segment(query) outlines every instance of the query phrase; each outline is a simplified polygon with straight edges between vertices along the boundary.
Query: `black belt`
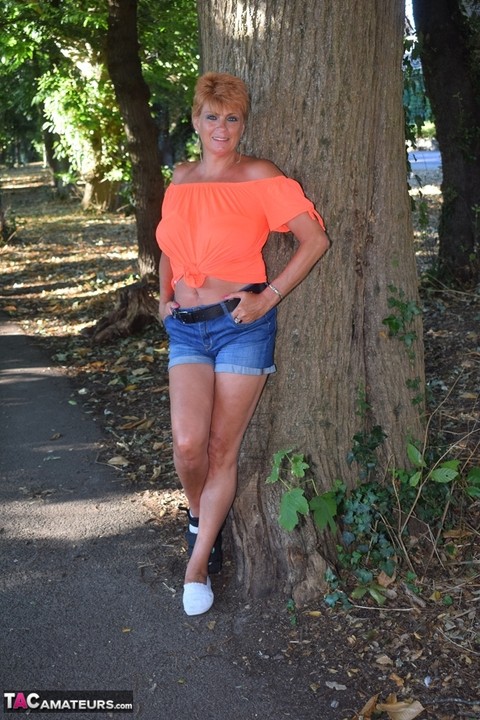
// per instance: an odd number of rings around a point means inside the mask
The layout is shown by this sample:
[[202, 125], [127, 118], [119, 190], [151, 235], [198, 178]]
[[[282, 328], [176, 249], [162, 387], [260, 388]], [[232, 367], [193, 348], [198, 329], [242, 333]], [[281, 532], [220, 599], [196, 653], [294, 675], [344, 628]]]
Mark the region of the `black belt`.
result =
[[[173, 309], [171, 315], [184, 324], [190, 324], [213, 319], [218, 317], [224, 314], [232, 312], [240, 302], [240, 298], [232, 298], [223, 302], [189, 309], [180, 309], [182, 308]], [[241, 291], [250, 292], [257, 294], [261, 293], [267, 287], [267, 283], [251, 284], [241, 289]]]

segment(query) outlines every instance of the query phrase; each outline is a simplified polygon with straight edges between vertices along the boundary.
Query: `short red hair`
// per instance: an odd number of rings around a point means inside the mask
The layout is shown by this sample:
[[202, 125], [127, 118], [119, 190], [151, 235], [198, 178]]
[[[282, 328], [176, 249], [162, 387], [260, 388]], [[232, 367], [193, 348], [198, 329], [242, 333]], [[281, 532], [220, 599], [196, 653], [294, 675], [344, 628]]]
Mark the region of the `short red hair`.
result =
[[227, 73], [208, 72], [199, 78], [196, 85], [192, 109], [192, 115], [194, 118], [199, 116], [205, 103], [207, 103], [214, 109], [222, 110], [226, 108], [231, 109], [239, 110], [242, 114], [245, 121], [247, 120], [250, 107], [249, 93], [246, 85], [242, 79]]

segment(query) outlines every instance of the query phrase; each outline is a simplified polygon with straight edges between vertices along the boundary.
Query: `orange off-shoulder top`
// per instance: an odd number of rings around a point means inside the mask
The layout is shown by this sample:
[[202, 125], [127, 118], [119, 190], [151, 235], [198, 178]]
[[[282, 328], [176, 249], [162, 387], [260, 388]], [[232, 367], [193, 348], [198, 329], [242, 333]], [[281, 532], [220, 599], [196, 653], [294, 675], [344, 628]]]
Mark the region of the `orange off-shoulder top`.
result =
[[165, 193], [161, 219], [156, 232], [157, 241], [162, 251], [170, 260], [173, 275], [172, 286], [182, 277], [187, 285], [197, 288], [202, 286], [207, 276], [213, 276], [227, 281], [255, 283], [267, 280], [262, 251], [270, 231], [289, 232], [288, 222], [305, 211], [317, 219], [324, 229], [323, 221], [297, 181], [281, 175], [262, 179], [239, 182], [217, 182], [170, 184]]

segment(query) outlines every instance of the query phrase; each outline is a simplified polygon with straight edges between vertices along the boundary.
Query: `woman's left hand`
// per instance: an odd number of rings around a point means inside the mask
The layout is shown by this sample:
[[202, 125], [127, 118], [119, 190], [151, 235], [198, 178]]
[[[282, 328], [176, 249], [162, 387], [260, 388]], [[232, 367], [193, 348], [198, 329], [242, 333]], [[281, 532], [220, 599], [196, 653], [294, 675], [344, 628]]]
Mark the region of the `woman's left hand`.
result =
[[280, 298], [270, 291], [267, 295], [268, 287], [265, 290], [258, 294], [245, 291], [238, 291], [225, 296], [224, 300], [235, 298], [240, 298], [240, 302], [232, 312], [232, 317], [237, 324], [243, 323], [247, 324], [255, 321], [262, 317], [277, 304]]

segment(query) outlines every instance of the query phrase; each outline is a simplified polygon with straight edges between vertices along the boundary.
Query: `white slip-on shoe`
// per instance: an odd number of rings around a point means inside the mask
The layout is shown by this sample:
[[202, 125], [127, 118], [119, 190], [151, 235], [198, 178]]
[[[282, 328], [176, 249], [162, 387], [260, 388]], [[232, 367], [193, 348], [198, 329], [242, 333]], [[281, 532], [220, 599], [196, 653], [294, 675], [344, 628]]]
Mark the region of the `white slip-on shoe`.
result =
[[211, 586], [210, 578], [208, 576], [206, 584], [195, 582], [184, 584], [183, 603], [185, 613], [190, 616], [199, 615], [205, 613], [213, 606], [214, 596]]

